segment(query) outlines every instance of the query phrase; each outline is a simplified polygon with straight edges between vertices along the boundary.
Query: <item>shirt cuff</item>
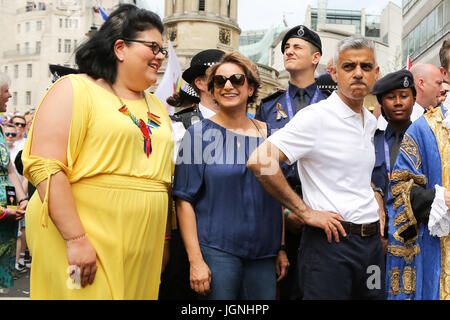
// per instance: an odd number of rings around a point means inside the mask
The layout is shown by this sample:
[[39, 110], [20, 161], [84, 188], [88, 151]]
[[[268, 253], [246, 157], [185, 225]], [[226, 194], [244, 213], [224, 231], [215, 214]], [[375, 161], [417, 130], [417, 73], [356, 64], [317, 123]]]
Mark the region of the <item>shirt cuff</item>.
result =
[[435, 185], [436, 192], [435, 197], [431, 206], [430, 216], [429, 219], [428, 226], [430, 233], [430, 235], [434, 236], [441, 237], [449, 235], [450, 229], [450, 210], [447, 206], [445, 202], [444, 195], [446, 189], [438, 185]]

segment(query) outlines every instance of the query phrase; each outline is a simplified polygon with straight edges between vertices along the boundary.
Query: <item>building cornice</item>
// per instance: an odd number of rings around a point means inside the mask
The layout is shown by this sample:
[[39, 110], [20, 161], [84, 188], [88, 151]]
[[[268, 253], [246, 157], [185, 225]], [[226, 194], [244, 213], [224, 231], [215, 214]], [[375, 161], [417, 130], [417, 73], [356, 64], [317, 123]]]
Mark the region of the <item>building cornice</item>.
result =
[[241, 33], [241, 30], [238, 25], [234, 20], [228, 19], [218, 16], [212, 15], [207, 13], [203, 14], [193, 13], [185, 13], [183, 14], [176, 14], [166, 17], [163, 21], [164, 25], [173, 24], [181, 22], [193, 22], [208, 23], [212, 23], [219, 24], [225, 27], [232, 28]]

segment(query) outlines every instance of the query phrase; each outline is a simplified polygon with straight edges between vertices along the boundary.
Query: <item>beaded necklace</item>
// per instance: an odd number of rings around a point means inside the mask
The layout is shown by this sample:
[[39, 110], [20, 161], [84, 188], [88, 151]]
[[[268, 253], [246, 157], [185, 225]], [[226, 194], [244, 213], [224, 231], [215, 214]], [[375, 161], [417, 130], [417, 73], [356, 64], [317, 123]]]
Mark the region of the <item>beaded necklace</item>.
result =
[[145, 93], [143, 93], [148, 110], [147, 114], [148, 118], [147, 120], [147, 124], [141, 119], [138, 120], [129, 110], [127, 106], [117, 94], [111, 85], [110, 87], [119, 100], [122, 106], [117, 110], [127, 116], [129, 116], [133, 123], [141, 130], [144, 140], [144, 151], [148, 159], [152, 151], [151, 138], [152, 133], [151, 128], [158, 128], [161, 126], [160, 117], [150, 112], [150, 107], [147, 100]]

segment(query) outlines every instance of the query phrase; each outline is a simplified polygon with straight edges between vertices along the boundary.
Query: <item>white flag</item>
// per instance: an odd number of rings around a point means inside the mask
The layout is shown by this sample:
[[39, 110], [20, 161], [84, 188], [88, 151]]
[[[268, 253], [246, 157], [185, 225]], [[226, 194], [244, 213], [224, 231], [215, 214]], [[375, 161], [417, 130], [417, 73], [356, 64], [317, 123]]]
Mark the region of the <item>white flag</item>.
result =
[[163, 102], [167, 109], [170, 116], [174, 113], [174, 107], [167, 104], [166, 99], [174, 94], [180, 90], [183, 81], [181, 68], [177, 57], [172, 45], [170, 41], [168, 41], [168, 50], [169, 56], [167, 66], [163, 77], [154, 94]]

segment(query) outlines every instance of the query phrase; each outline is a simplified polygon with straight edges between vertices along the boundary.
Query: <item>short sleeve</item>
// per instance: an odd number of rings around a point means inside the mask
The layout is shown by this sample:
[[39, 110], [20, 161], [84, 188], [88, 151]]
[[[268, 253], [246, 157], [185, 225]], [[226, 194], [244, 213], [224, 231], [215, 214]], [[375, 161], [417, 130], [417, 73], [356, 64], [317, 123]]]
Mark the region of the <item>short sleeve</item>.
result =
[[[178, 197], [193, 204], [197, 199], [203, 185], [204, 164], [202, 154], [196, 154], [196, 150], [203, 150], [202, 146], [196, 146], [194, 141], [200, 142], [202, 141], [201, 132], [201, 121], [187, 130], [182, 140], [178, 153], [178, 155], [175, 167], [174, 178], [174, 182], [172, 192], [174, 198]], [[195, 139], [195, 135], [201, 135]]]
[[321, 133], [322, 120], [318, 111], [311, 107], [307, 107], [296, 114], [293, 119], [288, 122], [286, 126], [273, 133], [268, 139], [268, 141], [275, 145], [278, 149], [284, 153], [288, 159], [291, 165], [301, 158], [306, 156], [313, 150], [319, 134]]

